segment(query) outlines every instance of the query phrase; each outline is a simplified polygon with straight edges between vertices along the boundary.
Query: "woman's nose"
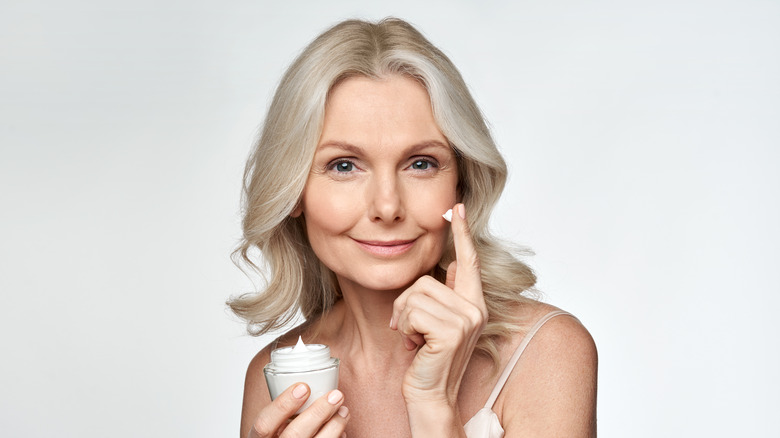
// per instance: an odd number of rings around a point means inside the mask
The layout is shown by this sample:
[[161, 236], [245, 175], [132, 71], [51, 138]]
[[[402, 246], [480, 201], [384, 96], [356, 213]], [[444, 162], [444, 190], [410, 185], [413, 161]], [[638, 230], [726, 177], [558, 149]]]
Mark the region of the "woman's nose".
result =
[[401, 190], [398, 179], [395, 175], [385, 174], [383, 175], [375, 175], [372, 177], [370, 187], [367, 194], [368, 197], [369, 213], [371, 220], [375, 222], [394, 223], [403, 221], [405, 214]]

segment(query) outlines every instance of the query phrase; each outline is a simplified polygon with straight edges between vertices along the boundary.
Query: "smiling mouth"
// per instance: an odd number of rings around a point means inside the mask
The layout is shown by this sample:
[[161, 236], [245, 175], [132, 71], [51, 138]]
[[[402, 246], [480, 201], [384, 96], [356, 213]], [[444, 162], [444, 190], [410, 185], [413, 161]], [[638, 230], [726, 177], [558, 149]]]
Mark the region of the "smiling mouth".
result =
[[362, 249], [374, 255], [387, 257], [400, 255], [411, 249], [417, 239], [407, 240], [383, 241], [366, 241], [353, 239]]

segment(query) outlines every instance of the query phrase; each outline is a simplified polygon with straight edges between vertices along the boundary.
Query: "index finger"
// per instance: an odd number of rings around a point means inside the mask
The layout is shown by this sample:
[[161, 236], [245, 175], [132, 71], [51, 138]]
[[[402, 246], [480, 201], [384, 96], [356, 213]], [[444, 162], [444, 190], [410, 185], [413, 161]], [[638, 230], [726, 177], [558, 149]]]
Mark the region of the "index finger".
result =
[[482, 298], [482, 287], [481, 274], [478, 255], [470, 232], [466, 218], [465, 206], [461, 203], [454, 206], [453, 211], [451, 227], [453, 235], [456, 257], [456, 272], [454, 286], [454, 290], [463, 296], [481, 300]]

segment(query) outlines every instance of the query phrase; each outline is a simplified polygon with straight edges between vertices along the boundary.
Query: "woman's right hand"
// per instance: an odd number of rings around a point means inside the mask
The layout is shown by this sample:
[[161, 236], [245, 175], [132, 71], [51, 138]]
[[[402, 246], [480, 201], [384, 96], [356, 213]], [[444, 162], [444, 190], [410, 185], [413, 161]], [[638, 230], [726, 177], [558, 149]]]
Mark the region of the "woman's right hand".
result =
[[311, 393], [308, 386], [302, 383], [298, 383], [288, 388], [274, 400], [263, 408], [256, 419], [249, 434], [249, 438], [284, 437], [338, 437], [345, 436], [344, 431], [349, 418], [349, 410], [343, 404], [344, 398], [343, 393], [338, 390], [333, 390], [318, 399], [310, 406], [293, 419], [291, 419], [295, 413], [306, 401]]

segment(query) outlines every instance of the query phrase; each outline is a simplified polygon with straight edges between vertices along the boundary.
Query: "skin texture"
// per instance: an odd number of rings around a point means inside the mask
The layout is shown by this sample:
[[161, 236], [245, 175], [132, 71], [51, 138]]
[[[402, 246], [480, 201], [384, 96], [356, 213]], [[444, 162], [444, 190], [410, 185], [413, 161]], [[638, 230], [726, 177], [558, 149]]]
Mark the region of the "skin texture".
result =
[[[426, 89], [408, 77], [392, 76], [379, 80], [357, 77], [345, 80], [332, 90], [326, 109], [324, 127], [300, 206], [293, 214], [305, 218], [308, 236], [315, 253], [337, 276], [343, 297], [327, 315], [290, 331], [280, 338], [276, 347], [294, 344], [300, 334], [307, 343], [329, 344], [333, 355], [341, 359], [339, 390], [325, 396], [294, 419], [290, 417], [304, 402], [309, 389], [292, 387], [271, 403], [262, 372], [274, 345], [264, 348], [248, 366], [240, 436], [403, 436], [464, 436], [462, 425], [483, 406], [497, 378], [489, 359], [471, 354], [488, 318], [481, 287], [479, 261], [468, 230], [467, 213], [458, 200], [456, 158], [434, 120]], [[596, 349], [589, 334], [576, 320], [561, 316], [548, 322], [529, 345], [494, 406], [508, 437], [595, 436]], [[457, 260], [449, 267], [444, 285], [426, 274], [438, 263], [450, 232], [454, 238]], [[517, 308], [517, 319], [531, 324], [554, 308], [541, 303]], [[507, 362], [525, 333], [520, 331], [500, 344], [501, 366]], [[454, 206], [451, 225], [440, 214]]]

